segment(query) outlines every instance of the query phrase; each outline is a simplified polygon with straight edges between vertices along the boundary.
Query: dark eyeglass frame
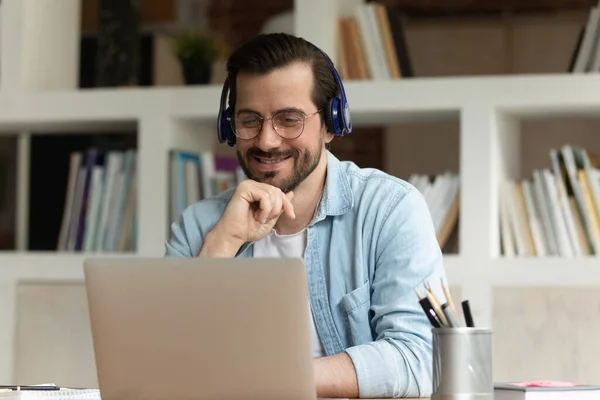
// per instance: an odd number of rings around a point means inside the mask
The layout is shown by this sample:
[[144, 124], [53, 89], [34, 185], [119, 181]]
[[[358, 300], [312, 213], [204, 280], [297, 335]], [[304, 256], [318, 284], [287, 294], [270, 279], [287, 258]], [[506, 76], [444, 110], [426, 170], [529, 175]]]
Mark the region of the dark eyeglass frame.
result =
[[226, 117], [229, 122], [232, 130], [236, 137], [243, 140], [251, 140], [259, 136], [262, 131], [265, 121], [271, 120], [271, 125], [274, 130], [281, 138], [286, 139], [292, 140], [297, 138], [301, 136], [304, 130], [306, 121], [307, 120], [317, 114], [322, 110], [317, 110], [316, 112], [307, 115], [299, 111], [296, 112], [302, 117], [302, 128], [299, 133], [296, 137], [282, 136], [274, 122], [275, 116], [285, 113], [290, 113], [290, 110], [282, 110], [275, 113], [271, 116], [266, 118], [257, 113], [249, 112], [249, 114], [253, 114], [259, 118], [261, 122], [256, 134], [251, 137], [240, 137], [236, 131], [235, 126], [234, 118], [230, 117]]

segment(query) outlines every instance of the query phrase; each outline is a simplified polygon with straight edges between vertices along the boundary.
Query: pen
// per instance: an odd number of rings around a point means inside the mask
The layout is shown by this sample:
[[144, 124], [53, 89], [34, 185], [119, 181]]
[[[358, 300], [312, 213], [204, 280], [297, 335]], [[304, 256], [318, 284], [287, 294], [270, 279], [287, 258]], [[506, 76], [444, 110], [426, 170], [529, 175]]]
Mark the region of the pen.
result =
[[60, 390], [60, 387], [56, 386], [45, 386], [43, 385], [35, 386], [22, 385], [24, 386], [16, 385], [0, 385], [0, 389], [17, 391], [24, 390]]
[[452, 309], [447, 302], [442, 305], [442, 310], [448, 322], [450, 328], [451, 327], [459, 327], [459, 324], [456, 318]]
[[430, 322], [433, 327], [437, 328], [441, 327], [441, 323], [436, 313], [431, 305], [428, 298], [424, 297], [419, 302]]
[[428, 297], [422, 296], [415, 287], [415, 292], [417, 295], [420, 304], [430, 322], [433, 327], [438, 328], [442, 326], [442, 323], [439, 318], [430, 302]]
[[465, 320], [467, 327], [475, 327], [468, 300], [464, 300], [462, 303], [462, 307]]

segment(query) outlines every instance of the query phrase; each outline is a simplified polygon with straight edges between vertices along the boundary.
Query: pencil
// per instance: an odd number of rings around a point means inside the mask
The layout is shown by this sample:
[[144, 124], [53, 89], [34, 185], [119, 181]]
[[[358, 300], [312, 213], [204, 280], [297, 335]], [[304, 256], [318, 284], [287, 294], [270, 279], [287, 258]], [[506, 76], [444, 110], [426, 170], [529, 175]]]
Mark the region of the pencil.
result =
[[448, 322], [441, 308], [440, 303], [435, 295], [432, 290], [428, 289], [426, 289], [426, 294], [434, 310], [438, 316], [438, 317], [443, 325], [447, 327], [449, 326]]
[[451, 294], [447, 285], [443, 278], [440, 278], [442, 287], [448, 304], [450, 307], [452, 311], [455, 316], [458, 315], [455, 308], [453, 300], [451, 296]]
[[421, 299], [422, 301], [423, 297], [419, 292], [417, 288], [414, 289], [417, 296], [420, 301]]

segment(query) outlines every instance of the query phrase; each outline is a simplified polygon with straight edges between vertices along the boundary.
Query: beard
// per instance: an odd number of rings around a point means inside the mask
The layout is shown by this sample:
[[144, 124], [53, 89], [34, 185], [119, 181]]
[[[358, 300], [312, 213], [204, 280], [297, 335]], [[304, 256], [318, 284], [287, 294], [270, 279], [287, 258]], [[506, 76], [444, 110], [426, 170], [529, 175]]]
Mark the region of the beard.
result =
[[[265, 152], [256, 147], [252, 147], [247, 150], [244, 158], [238, 149], [237, 156], [241, 167], [247, 178], [258, 182], [270, 184], [279, 188], [283, 193], [287, 193], [296, 189], [318, 166], [321, 156], [323, 146], [321, 142], [317, 149], [307, 149], [300, 151], [296, 149], [285, 151], [276, 151]], [[280, 171], [266, 172], [259, 175], [251, 173], [247, 162], [254, 157], [271, 158], [280, 158], [289, 156], [293, 161], [293, 168], [291, 174], [282, 177]]]

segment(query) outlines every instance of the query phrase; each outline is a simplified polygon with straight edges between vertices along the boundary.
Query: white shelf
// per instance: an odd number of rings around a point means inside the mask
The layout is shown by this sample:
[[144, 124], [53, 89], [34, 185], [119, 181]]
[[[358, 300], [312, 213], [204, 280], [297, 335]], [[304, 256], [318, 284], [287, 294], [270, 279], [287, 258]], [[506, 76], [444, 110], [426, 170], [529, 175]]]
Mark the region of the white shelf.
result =
[[[450, 284], [460, 285], [470, 280], [476, 281], [485, 278], [493, 286], [596, 286], [600, 285], [600, 259], [593, 257], [588, 257], [577, 259], [547, 258], [493, 259], [489, 263], [473, 268], [473, 262], [465, 257], [451, 254], [444, 256], [444, 262]], [[73, 253], [33, 252], [0, 252], [0, 280], [29, 281], [33, 280], [50, 281], [72, 280], [83, 281], [83, 264], [85, 259], [101, 257], [114, 257], [125, 258], [141, 256], [129, 253], [112, 253], [108, 254], [98, 253]]]
[[600, 259], [596, 257], [587, 257], [568, 259], [558, 257], [500, 258], [491, 259], [487, 262], [480, 263], [475, 260], [460, 256], [450, 255], [443, 258], [449, 282], [453, 285], [464, 286], [488, 285], [492, 287], [510, 286], [515, 287], [547, 287], [570, 286], [600, 286]]
[[462, 110], [470, 108], [487, 108], [502, 112], [507, 112], [522, 117], [536, 117], [554, 116], [558, 113], [577, 115], [600, 113], [600, 74], [575, 75], [571, 74], [533, 75], [521, 76], [455, 77], [433, 78], [416, 78], [387, 81], [360, 81], [350, 82], [345, 86], [353, 115], [358, 120], [366, 120], [370, 123], [377, 123], [382, 116], [384, 122], [400, 122], [406, 117], [413, 118], [423, 114], [437, 118], [444, 115], [454, 117]]
[[170, 118], [192, 119], [202, 122], [215, 122], [221, 87], [203, 86], [165, 89], [149, 88], [132, 88], [94, 89], [65, 92], [24, 93], [13, 95], [0, 94], [0, 131], [23, 130], [34, 130], [38, 132], [62, 130], [90, 129], [103, 130], [112, 126], [117, 129], [132, 128], [141, 119], [158, 115]]
[[[132, 254], [96, 254], [92, 253], [86, 254], [75, 254], [44, 252], [35, 253], [0, 253], [0, 281], [5, 280], [9, 280], [19, 282], [30, 282], [34, 281], [45, 282], [53, 282], [72, 281], [83, 282], [83, 264], [86, 259], [101, 257], [115, 257], [119, 258], [140, 257]], [[450, 272], [458, 271], [459, 258], [451, 255], [446, 263]], [[456, 281], [451, 279], [451, 283]]]
[[6, 280], [18, 282], [29, 281], [41, 281], [45, 282], [58, 281], [79, 281], [83, 282], [84, 277], [83, 272], [83, 264], [86, 259], [98, 257], [120, 257], [127, 258], [136, 256], [130, 253], [118, 254], [87, 253], [33, 252], [0, 252], [0, 280]]
[[[509, 113], [519, 117], [547, 117], [559, 114], [574, 115], [600, 115], [600, 75], [580, 74], [532, 75], [521, 76], [417, 78], [383, 81], [351, 81], [344, 83], [355, 125], [392, 124], [415, 120], [432, 121], [443, 119], [458, 120], [462, 111], [472, 108], [481, 109], [485, 108], [502, 113]], [[119, 129], [135, 127], [136, 122], [143, 118], [160, 116], [215, 125], [221, 91], [221, 86], [211, 85], [201, 87], [89, 89], [71, 92], [26, 93], [17, 95], [0, 95], [0, 131], [31, 129], [42, 132], [59, 129], [104, 129], [113, 125]]]
[[547, 257], [545, 258], [520, 258], [508, 259], [502, 258], [490, 261], [489, 281], [494, 286], [511, 286], [530, 287], [543, 286], [548, 287], [571, 286], [600, 286], [600, 257], [586, 257], [570, 259], [565, 259], [557, 257]]

